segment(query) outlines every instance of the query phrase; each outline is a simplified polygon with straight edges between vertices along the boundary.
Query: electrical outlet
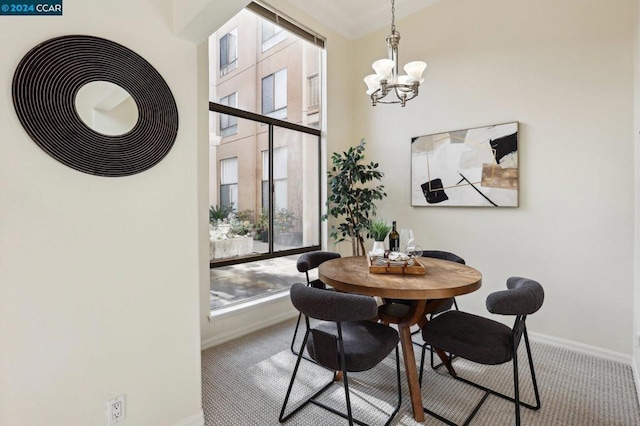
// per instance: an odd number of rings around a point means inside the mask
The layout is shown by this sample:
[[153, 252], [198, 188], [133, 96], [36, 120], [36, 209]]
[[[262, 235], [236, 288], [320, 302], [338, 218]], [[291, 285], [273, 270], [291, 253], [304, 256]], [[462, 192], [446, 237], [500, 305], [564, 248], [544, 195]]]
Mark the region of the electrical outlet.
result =
[[126, 415], [125, 406], [125, 395], [121, 395], [117, 397], [108, 401], [107, 402], [107, 412], [108, 426], [114, 425], [124, 419]]

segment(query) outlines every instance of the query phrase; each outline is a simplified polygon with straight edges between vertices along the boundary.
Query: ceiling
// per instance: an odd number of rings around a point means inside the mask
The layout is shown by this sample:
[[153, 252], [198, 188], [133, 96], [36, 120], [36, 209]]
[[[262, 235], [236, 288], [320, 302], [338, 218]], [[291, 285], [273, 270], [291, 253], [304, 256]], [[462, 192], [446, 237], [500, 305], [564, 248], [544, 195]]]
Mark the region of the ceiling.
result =
[[[287, 0], [292, 4], [309, 14], [328, 27], [349, 39], [355, 39], [382, 28], [391, 28], [391, 0]], [[396, 20], [401, 19], [442, 0], [396, 0], [395, 9]]]

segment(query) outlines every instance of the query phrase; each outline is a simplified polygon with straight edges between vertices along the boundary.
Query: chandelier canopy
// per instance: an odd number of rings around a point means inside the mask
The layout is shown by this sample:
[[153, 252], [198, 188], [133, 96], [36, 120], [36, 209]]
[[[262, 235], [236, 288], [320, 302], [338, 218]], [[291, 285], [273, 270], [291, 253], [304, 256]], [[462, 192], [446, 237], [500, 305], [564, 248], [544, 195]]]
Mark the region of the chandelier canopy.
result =
[[395, 0], [391, 0], [391, 10], [392, 14], [391, 29], [391, 33], [386, 39], [388, 50], [388, 58], [375, 61], [372, 66], [376, 74], [367, 75], [364, 79], [367, 89], [366, 93], [370, 96], [373, 106], [379, 103], [391, 104], [396, 103], [400, 103], [403, 108], [407, 101], [415, 98], [418, 94], [419, 85], [425, 80], [421, 77], [427, 65], [427, 63], [420, 61], [414, 61], [407, 63], [404, 67], [405, 75], [398, 75], [398, 48], [400, 40], [400, 33], [395, 30]]

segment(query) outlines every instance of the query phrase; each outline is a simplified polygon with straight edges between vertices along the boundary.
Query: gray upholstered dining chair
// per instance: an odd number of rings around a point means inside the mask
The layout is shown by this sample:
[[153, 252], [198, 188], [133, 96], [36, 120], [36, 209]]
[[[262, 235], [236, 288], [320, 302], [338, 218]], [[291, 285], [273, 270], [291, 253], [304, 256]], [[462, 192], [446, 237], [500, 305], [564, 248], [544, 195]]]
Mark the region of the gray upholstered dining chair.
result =
[[[374, 297], [324, 290], [297, 283], [292, 286], [290, 292], [291, 301], [304, 317], [307, 326], [279, 417], [279, 422], [284, 422], [307, 405], [311, 403], [340, 416], [348, 420], [350, 425], [364, 423], [353, 418], [349, 388], [349, 373], [367, 371], [377, 366], [395, 349], [398, 402], [385, 424], [388, 425], [398, 411], [401, 404], [400, 368], [398, 346], [399, 336], [396, 330], [390, 327], [370, 320], [377, 315], [377, 305]], [[312, 359], [318, 364], [331, 372], [329, 381], [285, 416], [286, 409], [299, 368], [305, 346]], [[347, 414], [316, 400], [322, 393], [338, 383], [334, 378], [334, 371], [342, 371]], [[320, 321], [312, 326], [309, 321], [310, 317]]]
[[[486, 298], [486, 307], [490, 313], [504, 315], [515, 315], [515, 321], [512, 328], [494, 320], [460, 311], [449, 311], [435, 317], [423, 327], [422, 334], [425, 342], [422, 352], [419, 381], [422, 382], [425, 352], [427, 345], [453, 354], [476, 363], [487, 365], [497, 365], [513, 361], [514, 397], [508, 396], [458, 376], [452, 366], [448, 365], [449, 371], [454, 378], [485, 391], [484, 396], [464, 423], [467, 426], [491, 393], [515, 403], [515, 424], [520, 426], [520, 405], [535, 411], [541, 407], [540, 399], [526, 326], [526, 318], [540, 309], [544, 300], [544, 290], [538, 282], [530, 279], [518, 277], [510, 277], [507, 281], [507, 290], [493, 292]], [[536, 403], [536, 406], [520, 401], [517, 351], [522, 337], [524, 338]], [[423, 406], [425, 412], [450, 425], [456, 424]]]
[[[310, 280], [309, 271], [313, 270], [326, 261], [336, 258], [340, 258], [342, 256], [338, 253], [325, 251], [315, 251], [302, 254], [298, 257], [296, 265], [299, 272], [304, 272], [306, 277], [307, 286], [317, 288], [326, 289], [326, 286], [320, 279]], [[303, 314], [299, 313], [291, 343], [290, 349], [293, 354], [298, 355], [298, 353], [294, 347], [302, 315]]]

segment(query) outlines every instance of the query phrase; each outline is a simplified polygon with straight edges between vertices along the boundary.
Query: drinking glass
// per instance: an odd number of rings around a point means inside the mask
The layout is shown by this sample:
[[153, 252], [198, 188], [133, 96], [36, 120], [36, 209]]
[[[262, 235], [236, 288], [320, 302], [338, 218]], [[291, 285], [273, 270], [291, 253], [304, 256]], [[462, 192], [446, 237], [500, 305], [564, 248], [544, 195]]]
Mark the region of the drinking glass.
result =
[[400, 249], [405, 249], [408, 245], [412, 244], [414, 239], [414, 235], [412, 229], [401, 229], [400, 232], [400, 238], [399, 245]]
[[422, 247], [412, 242], [406, 247], [405, 252], [408, 255], [412, 257], [418, 257], [422, 256], [423, 252], [423, 251]]

